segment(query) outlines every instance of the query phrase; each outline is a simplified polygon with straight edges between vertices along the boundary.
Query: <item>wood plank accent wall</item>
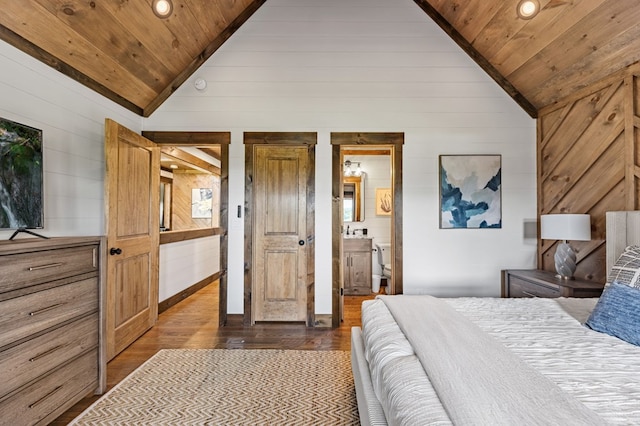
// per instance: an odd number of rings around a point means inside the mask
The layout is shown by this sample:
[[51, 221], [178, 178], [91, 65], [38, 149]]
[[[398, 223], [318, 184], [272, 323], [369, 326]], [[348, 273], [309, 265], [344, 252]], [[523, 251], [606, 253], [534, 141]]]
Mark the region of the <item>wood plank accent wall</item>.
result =
[[[553, 213], [587, 213], [591, 215], [592, 241], [570, 241], [577, 253], [578, 263], [575, 277], [602, 283], [606, 280], [605, 251], [606, 230], [605, 211], [634, 210], [640, 209], [640, 171], [639, 136], [640, 118], [638, 114], [640, 65], [634, 64], [623, 71], [615, 74], [553, 105], [540, 110], [538, 121], [537, 151], [538, 157], [538, 215]], [[555, 271], [554, 256], [557, 241], [538, 240], [538, 268]]]
[[[171, 219], [172, 229], [178, 230], [182, 230], [213, 227], [218, 225], [219, 197], [219, 181], [215, 176], [201, 173], [181, 172], [174, 172], [172, 199], [172, 217]], [[213, 197], [212, 212], [213, 210], [212, 218], [192, 218], [192, 189], [207, 188], [213, 191]]]

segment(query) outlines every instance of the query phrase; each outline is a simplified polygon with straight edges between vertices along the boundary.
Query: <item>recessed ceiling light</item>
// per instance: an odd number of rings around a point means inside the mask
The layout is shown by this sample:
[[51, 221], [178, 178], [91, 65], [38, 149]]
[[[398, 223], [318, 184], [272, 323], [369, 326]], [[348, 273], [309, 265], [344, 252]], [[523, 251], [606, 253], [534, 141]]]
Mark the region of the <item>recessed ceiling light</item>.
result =
[[178, 166], [174, 164], [171, 164], [170, 167], [172, 169], [178, 169]]
[[540, 9], [540, 5], [538, 0], [521, 0], [518, 4], [517, 9], [517, 13], [520, 19], [531, 19], [537, 15]]
[[156, 16], [162, 19], [168, 18], [172, 13], [173, 9], [173, 5], [171, 0], [153, 0], [152, 5], [152, 10]]

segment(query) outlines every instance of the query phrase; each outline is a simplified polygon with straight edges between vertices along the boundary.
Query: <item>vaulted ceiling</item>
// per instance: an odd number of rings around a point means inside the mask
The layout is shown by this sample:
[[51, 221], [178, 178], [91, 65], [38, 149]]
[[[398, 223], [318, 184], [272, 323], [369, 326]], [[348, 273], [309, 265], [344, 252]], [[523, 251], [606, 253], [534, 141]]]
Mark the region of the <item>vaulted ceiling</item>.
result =
[[413, 0], [427, 13], [531, 115], [535, 117], [538, 110], [553, 103], [566, 96], [640, 60], [640, 3], [636, 0], [539, 0], [541, 11], [531, 20], [518, 19], [516, 10], [519, 0]]
[[265, 0], [173, 0], [174, 6], [173, 14], [168, 19], [160, 19], [153, 13], [150, 0], [0, 0], [0, 38], [140, 115], [148, 116], [156, 109], [244, 23]]
[[[151, 9], [151, 0], [0, 0], [0, 38], [114, 101], [142, 116], [149, 116], [251, 16], [267, 0], [174, 0], [174, 14], [166, 20], [157, 19]], [[418, 5], [534, 118], [540, 109], [633, 63], [640, 60], [640, 3], [636, 0], [540, 0], [541, 12], [531, 20], [519, 19], [516, 13], [517, 0], [413, 0]]]

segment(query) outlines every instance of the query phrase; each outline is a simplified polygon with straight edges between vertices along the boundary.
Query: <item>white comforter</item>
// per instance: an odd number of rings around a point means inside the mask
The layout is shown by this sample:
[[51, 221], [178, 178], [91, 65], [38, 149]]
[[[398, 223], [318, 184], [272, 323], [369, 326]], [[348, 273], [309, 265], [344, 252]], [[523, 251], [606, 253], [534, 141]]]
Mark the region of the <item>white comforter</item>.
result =
[[[518, 355], [526, 362], [611, 424], [640, 424], [640, 348], [606, 335], [589, 330], [581, 325], [595, 303], [594, 299], [502, 299], [462, 298], [444, 300]], [[441, 405], [437, 393], [430, 384], [419, 360], [382, 301], [377, 300], [364, 303], [362, 317], [366, 356], [371, 368], [375, 391], [384, 408], [389, 424], [450, 424], [449, 417]], [[577, 319], [566, 312], [567, 305], [580, 312]]]

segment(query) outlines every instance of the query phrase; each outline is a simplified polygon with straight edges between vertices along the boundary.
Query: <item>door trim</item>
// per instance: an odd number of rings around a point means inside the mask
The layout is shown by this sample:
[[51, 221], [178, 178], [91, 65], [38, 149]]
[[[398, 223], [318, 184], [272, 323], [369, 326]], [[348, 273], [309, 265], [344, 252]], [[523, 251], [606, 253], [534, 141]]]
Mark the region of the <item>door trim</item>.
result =
[[244, 132], [245, 160], [244, 253], [244, 303], [243, 324], [249, 327], [252, 323], [252, 308], [251, 299], [252, 287], [253, 257], [252, 237], [253, 233], [253, 186], [254, 164], [254, 145], [279, 145], [306, 146], [308, 155], [307, 192], [307, 280], [306, 284], [307, 290], [307, 316], [306, 323], [307, 327], [315, 327], [315, 190], [315, 146], [317, 142], [317, 132]]
[[343, 146], [384, 146], [390, 148], [391, 154], [392, 170], [391, 185], [393, 190], [392, 231], [393, 238], [392, 251], [393, 264], [392, 268], [393, 280], [389, 288], [391, 294], [403, 294], [403, 259], [402, 198], [402, 149], [404, 142], [404, 133], [367, 133], [331, 132], [332, 156], [332, 328], [340, 327], [340, 303], [341, 297], [340, 293], [342, 268], [342, 247], [341, 243], [342, 235], [342, 159], [341, 150]]
[[170, 146], [177, 147], [184, 146], [205, 147], [209, 145], [220, 145], [221, 149], [220, 158], [220, 210], [219, 225], [220, 243], [219, 302], [219, 326], [226, 325], [227, 319], [228, 278], [227, 274], [228, 264], [228, 193], [229, 161], [229, 145], [232, 141], [230, 132], [150, 131], [143, 131], [142, 135], [160, 146]]

